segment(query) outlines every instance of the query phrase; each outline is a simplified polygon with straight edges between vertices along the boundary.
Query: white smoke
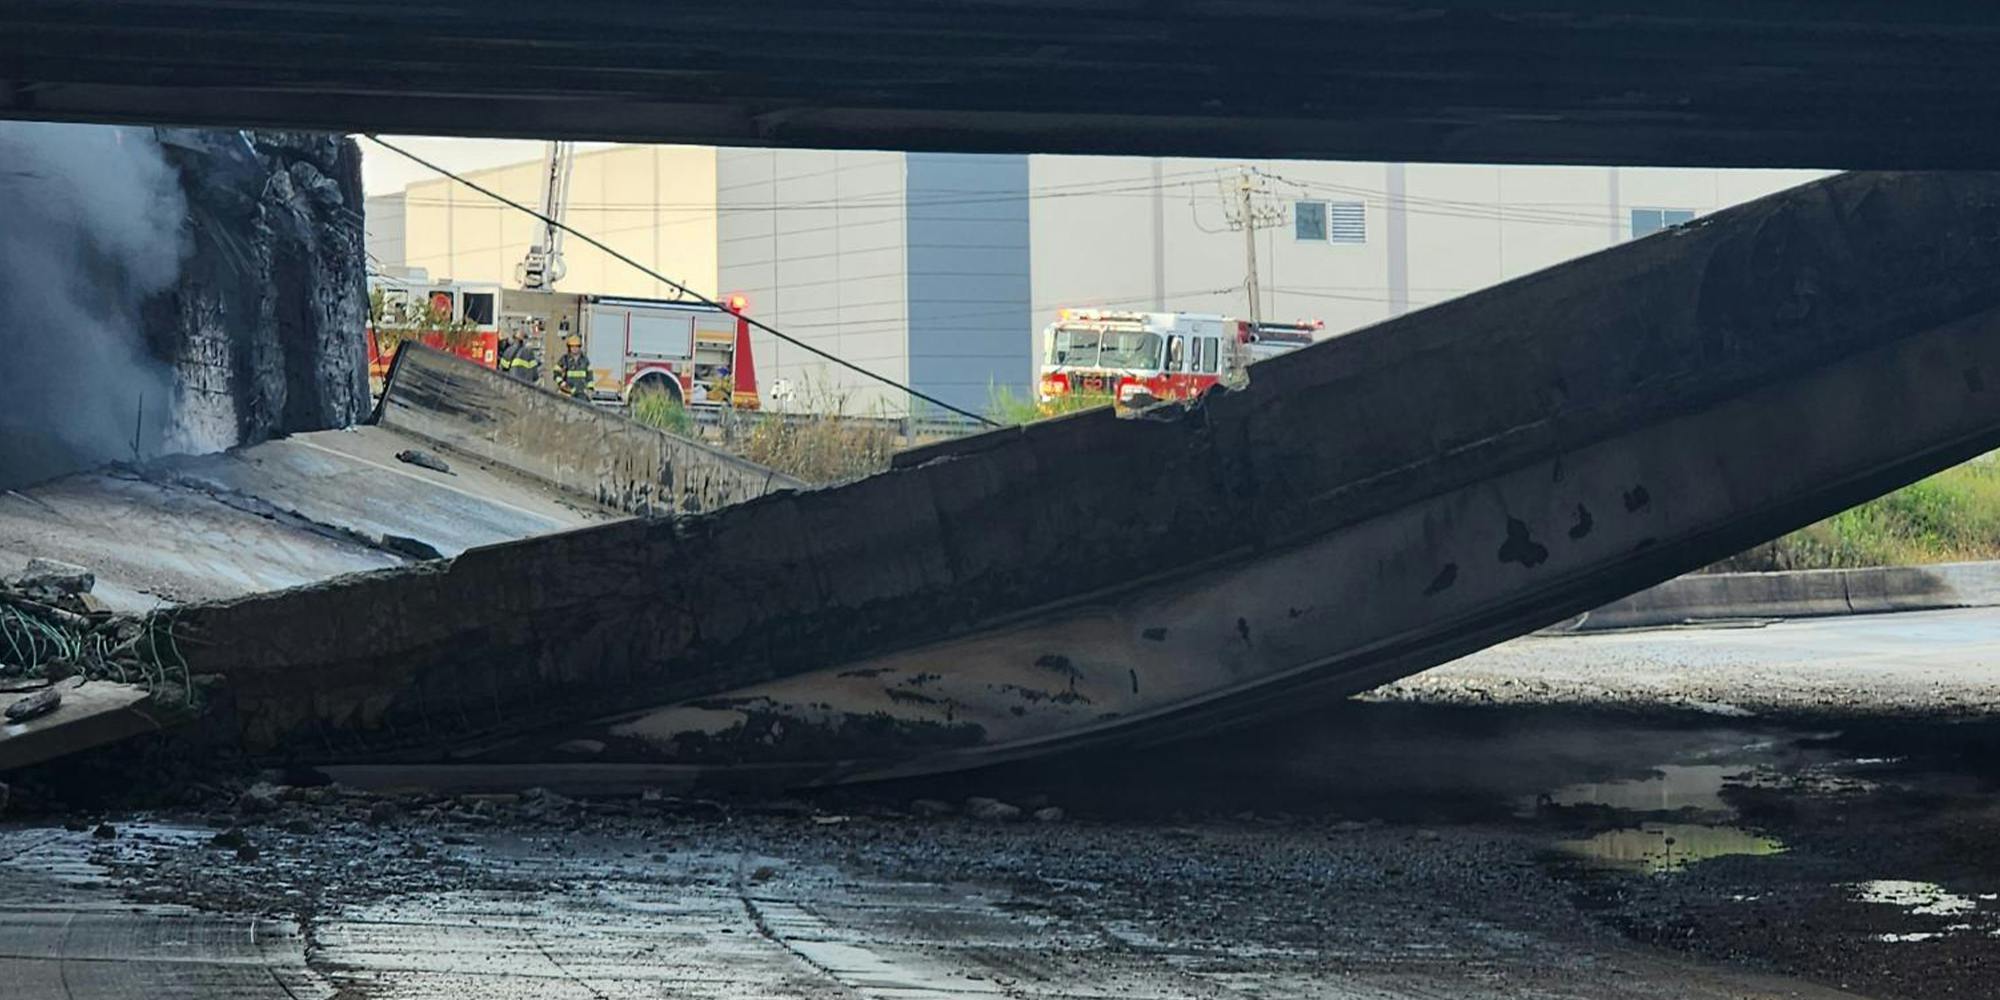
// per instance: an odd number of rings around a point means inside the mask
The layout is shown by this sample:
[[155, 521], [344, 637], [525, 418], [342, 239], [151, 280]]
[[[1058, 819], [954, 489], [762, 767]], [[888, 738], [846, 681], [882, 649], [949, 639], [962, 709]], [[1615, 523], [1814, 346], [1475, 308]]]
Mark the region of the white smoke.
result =
[[0, 487], [11, 487], [108, 461], [150, 457], [158, 452], [172, 414], [170, 369], [147, 350], [140, 314], [144, 300], [176, 283], [186, 248], [186, 209], [177, 179], [149, 129], [40, 123], [0, 123], [0, 349]]

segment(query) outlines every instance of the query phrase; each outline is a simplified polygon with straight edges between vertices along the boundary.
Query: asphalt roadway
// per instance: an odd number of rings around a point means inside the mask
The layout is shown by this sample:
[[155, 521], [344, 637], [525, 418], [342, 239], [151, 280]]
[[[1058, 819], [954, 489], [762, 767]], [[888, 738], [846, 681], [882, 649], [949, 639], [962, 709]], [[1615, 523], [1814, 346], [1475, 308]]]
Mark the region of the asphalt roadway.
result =
[[[33, 814], [0, 825], [0, 997], [398, 998], [861, 997], [1565, 998], [1996, 997], [2000, 987], [2000, 809], [2000, 610], [1971, 610], [1521, 640], [1401, 682], [1339, 708], [1191, 743], [781, 801], [700, 802], [661, 796], [578, 803], [552, 793], [476, 798], [376, 797], [331, 786], [176, 785], [177, 805], [137, 811], [90, 802], [53, 773], [22, 786]], [[970, 796], [993, 797], [1047, 818], [985, 819]]]

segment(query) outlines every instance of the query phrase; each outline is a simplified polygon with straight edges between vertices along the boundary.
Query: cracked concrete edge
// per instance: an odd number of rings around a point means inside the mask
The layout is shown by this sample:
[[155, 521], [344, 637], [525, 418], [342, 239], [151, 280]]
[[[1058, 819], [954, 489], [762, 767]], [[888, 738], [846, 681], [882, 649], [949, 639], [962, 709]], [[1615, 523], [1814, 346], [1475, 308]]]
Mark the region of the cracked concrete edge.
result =
[[1925, 565], [1742, 573], [1695, 574], [1680, 577], [1585, 613], [1543, 631], [1565, 633], [1665, 626], [1694, 622], [1750, 618], [1792, 618], [1972, 607], [2000, 606], [2000, 560]]

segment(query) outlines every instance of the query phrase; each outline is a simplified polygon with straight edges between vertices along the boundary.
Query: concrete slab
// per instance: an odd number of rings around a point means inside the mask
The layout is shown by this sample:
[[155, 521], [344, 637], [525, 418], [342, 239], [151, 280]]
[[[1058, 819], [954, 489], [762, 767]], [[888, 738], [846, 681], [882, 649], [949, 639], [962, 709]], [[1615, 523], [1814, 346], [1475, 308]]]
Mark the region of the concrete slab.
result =
[[453, 456], [449, 475], [395, 460], [398, 450], [434, 448], [423, 440], [383, 428], [359, 427], [294, 436], [214, 455], [163, 459], [145, 466], [107, 468], [0, 494], [0, 573], [15, 572], [37, 555], [90, 566], [98, 576], [97, 594], [118, 611], [141, 612], [166, 604], [225, 599], [323, 581], [343, 574], [406, 565], [413, 557], [383, 541], [387, 535], [416, 539], [448, 558], [471, 548], [618, 519], [623, 515], [512, 472]]
[[451, 471], [441, 472], [397, 460], [396, 453], [411, 449], [437, 451], [413, 435], [375, 426], [294, 436], [227, 453], [164, 463], [164, 473], [214, 492], [249, 495], [314, 523], [375, 540], [392, 534], [424, 541], [448, 558], [472, 547], [564, 530], [621, 516], [595, 503], [569, 495], [500, 466], [454, 454], [443, 456]]
[[[186, 716], [158, 707], [144, 686], [103, 681], [85, 682], [77, 678], [59, 682], [63, 701], [54, 712], [22, 722], [0, 725], [0, 772], [84, 750], [170, 725]], [[26, 692], [0, 695], [0, 705], [10, 704]]]
[[436, 446], [620, 511], [641, 515], [687, 514], [713, 510], [779, 490], [804, 488], [800, 481], [702, 442], [630, 420], [621, 415], [512, 379], [450, 354], [412, 343], [399, 350], [373, 423], [433, 442]]

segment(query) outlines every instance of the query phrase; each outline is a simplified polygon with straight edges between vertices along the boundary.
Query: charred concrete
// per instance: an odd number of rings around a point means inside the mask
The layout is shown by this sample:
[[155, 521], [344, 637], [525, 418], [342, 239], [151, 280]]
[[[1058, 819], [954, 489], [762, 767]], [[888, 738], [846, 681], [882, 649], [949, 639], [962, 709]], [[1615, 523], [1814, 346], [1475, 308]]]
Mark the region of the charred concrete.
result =
[[367, 322], [359, 152], [353, 141], [327, 134], [159, 129], [159, 141], [181, 178], [192, 245], [177, 285], [148, 306], [148, 335], [155, 355], [168, 360], [176, 372], [183, 413], [193, 438], [219, 447], [255, 443], [282, 434], [347, 426], [365, 418], [369, 406], [364, 346], [357, 333]]

